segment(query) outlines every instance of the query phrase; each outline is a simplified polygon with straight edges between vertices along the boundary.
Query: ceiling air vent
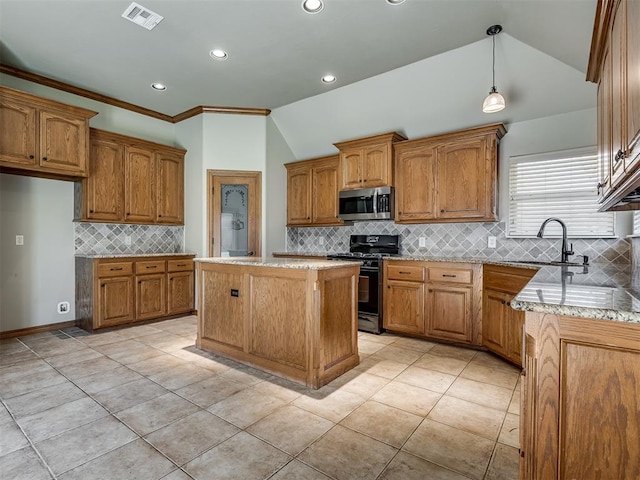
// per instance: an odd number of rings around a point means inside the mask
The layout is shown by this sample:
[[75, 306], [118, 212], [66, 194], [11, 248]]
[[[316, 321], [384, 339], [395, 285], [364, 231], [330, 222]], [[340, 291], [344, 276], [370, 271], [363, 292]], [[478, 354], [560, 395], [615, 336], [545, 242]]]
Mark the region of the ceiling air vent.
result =
[[163, 20], [163, 17], [140, 5], [134, 2], [122, 13], [122, 17], [149, 30], [151, 30], [159, 23]]

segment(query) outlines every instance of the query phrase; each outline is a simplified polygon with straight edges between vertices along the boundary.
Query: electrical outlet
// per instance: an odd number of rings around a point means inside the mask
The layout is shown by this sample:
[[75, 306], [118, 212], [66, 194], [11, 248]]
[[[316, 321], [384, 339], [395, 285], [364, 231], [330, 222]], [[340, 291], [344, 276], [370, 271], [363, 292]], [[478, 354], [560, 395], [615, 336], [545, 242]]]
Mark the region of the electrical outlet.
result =
[[496, 237], [494, 236], [489, 236], [488, 239], [487, 244], [488, 248], [496, 248]]
[[325, 238], [323, 237], [319, 237], [318, 242], [319, 246], [323, 246], [325, 242]]
[[16, 235], [16, 245], [20, 245], [18, 246], [24, 245], [24, 236], [22, 235]]
[[132, 242], [131, 240], [131, 236], [130, 235], [126, 235], [124, 239], [124, 242], [126, 246], [130, 246]]
[[423, 248], [426, 247], [426, 237], [419, 237], [419, 247]]
[[58, 313], [60, 314], [64, 314], [68, 313], [70, 309], [70, 306], [69, 302], [65, 301], [58, 303], [57, 308]]

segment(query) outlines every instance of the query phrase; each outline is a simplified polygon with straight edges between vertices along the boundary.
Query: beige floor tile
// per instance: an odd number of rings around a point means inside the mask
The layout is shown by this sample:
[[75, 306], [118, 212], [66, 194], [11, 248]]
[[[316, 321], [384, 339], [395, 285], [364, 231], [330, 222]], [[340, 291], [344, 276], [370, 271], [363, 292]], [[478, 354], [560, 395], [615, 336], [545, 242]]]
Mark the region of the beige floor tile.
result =
[[26, 374], [13, 379], [0, 381], [0, 397], [6, 400], [11, 398], [38, 390], [44, 388], [62, 383], [67, 382], [66, 378], [53, 369], [38, 371], [35, 373]]
[[456, 398], [444, 395], [429, 414], [428, 418], [471, 433], [496, 441], [498, 435], [505, 416], [505, 412], [493, 409]]
[[303, 393], [308, 391], [307, 387], [301, 385], [297, 385], [284, 379], [279, 379], [279, 377], [273, 377], [273, 378], [249, 387], [248, 391], [258, 395], [267, 395], [276, 397], [288, 403], [291, 402], [302, 395]]
[[102, 354], [88, 347], [87, 348], [64, 354], [47, 357], [46, 358], [47, 363], [56, 368], [63, 367], [74, 364], [103, 357]]
[[16, 365], [20, 365], [33, 360], [38, 360], [39, 358], [35, 353], [30, 350], [25, 350], [17, 352], [14, 353], [0, 354], [0, 368], [10, 366]]
[[371, 355], [384, 348], [385, 348], [386, 344], [378, 342], [371, 341], [366, 339], [358, 339], [358, 350], [360, 354]]
[[206, 408], [244, 389], [249, 388], [248, 385], [224, 378], [215, 376], [199, 382], [191, 384], [175, 391], [175, 393], [188, 400], [204, 408]]
[[426, 419], [409, 439], [402, 449], [434, 463], [479, 480], [483, 478], [493, 450], [494, 442], [482, 437], [433, 421]]
[[498, 438], [498, 442], [517, 448], [520, 446], [520, 441], [519, 437], [520, 433], [520, 416], [508, 413], [507, 413]]
[[476, 354], [472, 360], [473, 363], [499, 369], [503, 369], [507, 371], [514, 371], [520, 373], [521, 369], [501, 358], [496, 355], [489, 352], [483, 352], [481, 351]]
[[393, 343], [403, 337], [398, 337], [397, 335], [386, 333], [380, 334], [380, 335], [363, 332], [359, 332], [358, 339], [361, 340], [365, 340], [380, 343], [387, 345]]
[[72, 383], [66, 380], [61, 383], [33, 391], [29, 393], [11, 398], [6, 400], [7, 406], [16, 418], [21, 418], [30, 415], [76, 400], [86, 397], [86, 394]]
[[152, 325], [140, 325], [129, 328], [121, 330], [120, 333], [123, 337], [128, 338], [135, 338], [154, 334], [161, 333], [161, 329], [157, 328]]
[[130, 351], [125, 351], [111, 354], [111, 358], [125, 365], [128, 365], [141, 362], [145, 360], [165, 355], [166, 353], [153, 347], [139, 343], [141, 345]]
[[323, 437], [300, 454], [299, 459], [338, 480], [351, 480], [376, 478], [396, 453], [397, 449], [344, 427], [337, 425]]
[[486, 475], [485, 480], [512, 480], [518, 478], [518, 473], [519, 458], [518, 449], [498, 443], [496, 446], [489, 468]]
[[364, 371], [368, 373], [392, 380], [393, 379], [409, 366], [407, 364], [379, 357], [374, 354], [362, 361], [360, 363], [354, 370]]
[[352, 370], [339, 377], [329, 384], [329, 386], [342, 389], [356, 394], [366, 399], [373, 395], [387, 384], [388, 384], [390, 380], [379, 376], [357, 370]]
[[288, 402], [271, 395], [257, 395], [255, 391], [251, 389], [245, 389], [209, 407], [208, 411], [237, 426], [243, 429], [263, 418]]
[[18, 420], [21, 427], [31, 440], [32, 442], [36, 443], [69, 430], [86, 424], [108, 415], [108, 412], [88, 396], [81, 399], [66, 403], [32, 415], [30, 415]]
[[400, 452], [390, 463], [378, 480], [468, 480], [468, 477], [435, 464], [405, 452]]
[[371, 399], [384, 404], [421, 416], [426, 416], [441, 398], [442, 394], [407, 384], [396, 381], [393, 381], [376, 393]]
[[518, 370], [512, 369], [497, 368], [477, 363], [470, 362], [460, 374], [461, 377], [495, 385], [509, 389], [514, 389], [519, 376]]
[[457, 378], [447, 392], [447, 395], [462, 399], [498, 410], [507, 410], [512, 394], [513, 390], [465, 378]]
[[367, 401], [339, 423], [339, 424], [364, 434], [395, 447], [400, 448], [410, 436], [421, 422], [423, 417], [409, 413], [399, 409], [373, 401]]
[[431, 370], [410, 366], [397, 377], [396, 377], [395, 381], [402, 382], [439, 393], [443, 393], [448, 389], [455, 379], [455, 376]]
[[7, 409], [4, 404], [0, 403], [0, 425], [13, 421], [13, 419], [11, 415]]
[[423, 353], [417, 351], [404, 348], [397, 347], [394, 343], [374, 353], [378, 356], [387, 359], [402, 363], [411, 364], [417, 360], [421, 357]]
[[188, 385], [194, 383], [210, 378], [213, 373], [209, 370], [188, 364], [183, 365], [161, 371], [148, 377], [151, 380], [161, 385], [170, 390], [174, 390], [179, 389]]
[[85, 336], [77, 337], [77, 340], [89, 346], [93, 347], [110, 343], [122, 342], [128, 339], [119, 332], [121, 331], [112, 331], [110, 332], [98, 333]]
[[521, 392], [520, 388], [516, 387], [513, 394], [511, 401], [508, 408], [508, 412], [510, 413], [519, 415], [520, 413], [521, 403], [520, 405], [521, 399]]
[[295, 459], [286, 465], [268, 480], [329, 480], [329, 477]]
[[464, 369], [468, 362], [463, 360], [426, 353], [412, 365], [414, 366], [445, 373], [456, 376]]
[[82, 343], [71, 337], [65, 336], [64, 338], [54, 337], [37, 340], [30, 343], [29, 347], [41, 357], [48, 357], [77, 351], [87, 349], [88, 347]]
[[103, 454], [120, 447], [138, 438], [136, 434], [112, 416], [107, 416], [93, 422], [78, 427], [36, 444], [35, 446], [54, 473], [58, 475], [94, 459]]
[[94, 359], [87, 360], [69, 365], [59, 368], [60, 372], [72, 381], [85, 376], [97, 373], [107, 372], [121, 366], [121, 364], [106, 357], [102, 357]]
[[46, 371], [53, 371], [52, 367], [46, 362], [40, 358], [19, 364], [7, 366], [0, 368], [0, 384], [14, 380], [17, 380], [23, 376]]
[[192, 477], [187, 474], [182, 470], [181, 469], [177, 469], [172, 472], [166, 476], [161, 479], [162, 480], [192, 480]]
[[336, 423], [340, 421], [359, 406], [366, 401], [361, 396], [341, 389], [334, 390], [330, 388], [325, 387], [319, 391], [309, 393], [300, 397], [293, 402], [294, 405]]
[[215, 480], [219, 479], [232, 480], [261, 480], [267, 478], [289, 462], [291, 458], [286, 454], [262, 441], [244, 432], [240, 433], [210, 450], [185, 465], [185, 470], [197, 480]]
[[91, 375], [81, 377], [75, 380], [76, 385], [89, 394], [93, 394], [144, 378], [138, 373], [123, 366], [117, 368], [103, 372], [95, 373]]
[[171, 354], [196, 366], [207, 369], [213, 373], [220, 374], [228, 371], [230, 367], [218, 362], [206, 355], [200, 350], [194, 349], [183, 349], [172, 351]]
[[11, 354], [16, 354], [21, 352], [29, 351], [25, 344], [20, 341], [16, 338], [8, 338], [6, 339], [0, 339], [0, 356]]
[[269, 373], [265, 372], [233, 362], [229, 362], [231, 368], [221, 374], [221, 377], [251, 386], [273, 377]]
[[94, 399], [110, 411], [114, 413], [131, 407], [168, 393], [166, 389], [147, 379], [143, 378], [138, 380], [106, 390], [104, 390], [93, 395]]
[[173, 334], [165, 331], [162, 331], [154, 334], [137, 337], [136, 340], [158, 349], [168, 352], [194, 345], [196, 339], [190, 340], [182, 336]]
[[247, 431], [291, 455], [296, 455], [332, 428], [334, 423], [300, 408], [291, 405], [287, 405], [275, 411], [247, 429]]
[[394, 346], [413, 350], [424, 353], [429, 351], [438, 344], [425, 340], [416, 338], [404, 337], [400, 337], [394, 342]]
[[154, 375], [166, 370], [176, 368], [185, 365], [186, 362], [170, 354], [165, 353], [151, 358], [147, 358], [137, 362], [129, 363], [126, 365], [131, 369], [143, 375], [148, 376]]
[[21, 449], [29, 445], [28, 441], [18, 426], [14, 421], [10, 421], [1, 425], [0, 430], [0, 457]]
[[[102, 345], [94, 346], [93, 349], [108, 357], [115, 359], [120, 355], [127, 352], [131, 352], [136, 350], [139, 348], [149, 347], [145, 344], [131, 339], [125, 340], [119, 342]], [[121, 333], [127, 332], [131, 329], [125, 329]]]
[[477, 353], [476, 350], [449, 345], [443, 344], [436, 344], [429, 352], [430, 354], [445, 357], [456, 359], [464, 361], [469, 361], [474, 358]]
[[143, 440], [138, 439], [82, 465], [60, 476], [58, 480], [109, 480], [116, 479], [139, 480], [158, 480], [175, 470], [175, 465], [159, 453]]
[[197, 411], [198, 407], [184, 399], [172, 393], [162, 395], [119, 412], [115, 415], [128, 426], [141, 435], [146, 435], [167, 425], [172, 422]]
[[41, 462], [38, 456], [31, 447], [26, 447], [22, 449], [0, 457], [0, 471], [3, 479], [20, 480], [48, 480], [52, 478], [47, 468]]
[[210, 413], [206, 411], [201, 410], [168, 425], [150, 434], [145, 437], [152, 445], [178, 465], [183, 465], [218, 444], [226, 440], [241, 430]]

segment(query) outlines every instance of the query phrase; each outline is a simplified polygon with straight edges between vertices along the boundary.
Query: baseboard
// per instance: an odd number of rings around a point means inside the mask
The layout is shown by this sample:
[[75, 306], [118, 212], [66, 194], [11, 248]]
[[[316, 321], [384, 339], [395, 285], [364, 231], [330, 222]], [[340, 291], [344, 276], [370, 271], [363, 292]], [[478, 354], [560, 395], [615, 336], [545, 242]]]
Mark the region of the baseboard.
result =
[[61, 322], [52, 324], [42, 325], [13, 330], [4, 332], [0, 332], [0, 340], [8, 338], [12, 338], [30, 335], [43, 332], [62, 329], [76, 326], [77, 322], [75, 319], [71, 321]]

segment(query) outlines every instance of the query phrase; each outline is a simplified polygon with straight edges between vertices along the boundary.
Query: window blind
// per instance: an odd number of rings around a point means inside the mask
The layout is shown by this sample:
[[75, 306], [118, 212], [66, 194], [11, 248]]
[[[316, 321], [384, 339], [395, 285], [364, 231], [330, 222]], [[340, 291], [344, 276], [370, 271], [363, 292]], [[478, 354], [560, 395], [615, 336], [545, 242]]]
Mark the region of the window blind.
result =
[[633, 235], [640, 235], [640, 211], [634, 211], [633, 214], [633, 232], [632, 230]]
[[[588, 147], [557, 152], [511, 157], [509, 168], [509, 212], [508, 235], [512, 237], [532, 237], [536, 235], [543, 221], [550, 217], [558, 217], [566, 223], [569, 237], [609, 237], [615, 235], [613, 213], [597, 213], [598, 205], [597, 185], [600, 177], [596, 147]], [[545, 229], [545, 236], [560, 236], [562, 232], [560, 225], [556, 222], [552, 222]]]

